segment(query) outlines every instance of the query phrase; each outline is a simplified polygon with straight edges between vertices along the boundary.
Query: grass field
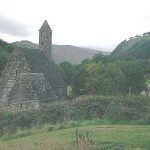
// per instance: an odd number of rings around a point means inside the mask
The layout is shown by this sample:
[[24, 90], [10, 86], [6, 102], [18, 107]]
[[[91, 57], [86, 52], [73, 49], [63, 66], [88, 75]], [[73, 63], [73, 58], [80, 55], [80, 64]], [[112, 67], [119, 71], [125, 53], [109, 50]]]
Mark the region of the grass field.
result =
[[[138, 150], [150, 150], [150, 126], [148, 125], [94, 125], [90, 126], [78, 127], [79, 132], [80, 132], [84, 133], [89, 132], [91, 138], [94, 142], [94, 144], [98, 150], [104, 150], [109, 149], [113, 147], [118, 147], [118, 150], [124, 148], [122, 149], [131, 150], [133, 149]], [[55, 131], [45, 132], [40, 132], [40, 129], [36, 132], [30, 135], [23, 137], [12, 136], [11, 138], [4, 138], [0, 139], [0, 150], [74, 150], [76, 149], [75, 140], [75, 132], [76, 128], [71, 128], [69, 129], [64, 129]]]

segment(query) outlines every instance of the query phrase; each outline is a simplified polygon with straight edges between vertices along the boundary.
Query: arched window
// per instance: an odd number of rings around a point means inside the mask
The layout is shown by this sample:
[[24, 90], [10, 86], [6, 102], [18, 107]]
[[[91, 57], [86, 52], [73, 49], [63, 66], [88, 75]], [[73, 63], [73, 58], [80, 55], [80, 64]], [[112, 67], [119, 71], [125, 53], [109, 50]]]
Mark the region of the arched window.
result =
[[16, 77], [18, 74], [18, 70], [16, 68]]
[[22, 102], [20, 105], [21, 109], [22, 107]]
[[41, 45], [45, 44], [43, 43], [45, 42], [41, 42]]
[[43, 35], [43, 32], [41, 30], [41, 35], [40, 35], [42, 39]]

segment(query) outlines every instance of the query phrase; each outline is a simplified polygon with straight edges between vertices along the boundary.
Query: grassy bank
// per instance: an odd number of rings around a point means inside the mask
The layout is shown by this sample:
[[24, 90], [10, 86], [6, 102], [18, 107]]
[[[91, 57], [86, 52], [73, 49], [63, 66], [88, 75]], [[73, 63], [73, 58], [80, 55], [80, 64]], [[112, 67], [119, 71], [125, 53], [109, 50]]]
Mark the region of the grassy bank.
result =
[[[0, 150], [76, 150], [77, 148], [75, 132], [77, 128], [82, 135], [86, 135], [87, 131], [90, 133], [90, 137], [94, 143], [94, 147], [97, 150], [109, 150], [107, 149], [115, 150], [115, 146], [119, 150], [150, 150], [150, 118], [150, 101], [148, 97], [134, 96], [100, 96], [92, 95], [90, 96], [83, 96], [75, 99], [71, 101], [66, 101], [58, 102], [50, 104], [42, 105], [38, 110], [27, 111], [15, 113], [0, 111], [0, 137], [1, 135], [0, 144]], [[95, 150], [95, 149], [83, 149], [83, 147], [77, 150]]]
[[[150, 126], [148, 125], [91, 125], [93, 126], [88, 126], [78, 127], [78, 130], [83, 133], [89, 132], [90, 136], [94, 142], [95, 147], [98, 149], [107, 150], [105, 149], [116, 147], [120, 147], [120, 149], [127, 149], [125, 150], [134, 149], [150, 149]], [[62, 129], [55, 131], [44, 132], [42, 127], [36, 134], [32, 134], [28, 136], [24, 137], [21, 137], [3, 138], [0, 141], [1, 149], [2, 150], [18, 150], [23, 149], [32, 150], [37, 149], [46, 150], [50, 149], [51, 150], [55, 149], [56, 150], [71, 150], [75, 149], [76, 145], [75, 144], [75, 132], [76, 128], [64, 129]]]

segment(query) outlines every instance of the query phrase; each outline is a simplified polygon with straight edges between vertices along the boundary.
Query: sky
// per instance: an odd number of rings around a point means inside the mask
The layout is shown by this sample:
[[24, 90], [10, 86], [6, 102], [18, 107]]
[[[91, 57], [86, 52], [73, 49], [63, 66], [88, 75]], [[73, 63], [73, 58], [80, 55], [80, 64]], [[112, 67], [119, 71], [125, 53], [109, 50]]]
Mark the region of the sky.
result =
[[38, 31], [41, 26], [46, 19], [53, 30], [53, 43], [63, 45], [72, 45], [93, 48], [100, 50], [111, 51], [122, 41], [132, 36], [150, 31], [150, 0], [0, 0], [0, 38], [8, 42], [20, 41], [21, 40], [28, 40], [35, 43], [38, 43]]

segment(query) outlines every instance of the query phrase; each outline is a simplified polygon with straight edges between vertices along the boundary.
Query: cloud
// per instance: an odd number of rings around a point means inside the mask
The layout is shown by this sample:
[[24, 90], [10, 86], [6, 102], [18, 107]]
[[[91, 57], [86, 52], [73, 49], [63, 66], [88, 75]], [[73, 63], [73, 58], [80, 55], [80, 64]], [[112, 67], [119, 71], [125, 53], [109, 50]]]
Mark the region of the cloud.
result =
[[8, 34], [10, 35], [24, 37], [28, 37], [31, 33], [30, 34], [30, 29], [23, 24], [20, 23], [14, 20], [9, 19], [3, 16], [0, 16], [0, 32], [4, 34]]

